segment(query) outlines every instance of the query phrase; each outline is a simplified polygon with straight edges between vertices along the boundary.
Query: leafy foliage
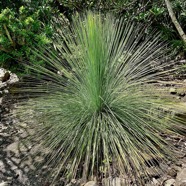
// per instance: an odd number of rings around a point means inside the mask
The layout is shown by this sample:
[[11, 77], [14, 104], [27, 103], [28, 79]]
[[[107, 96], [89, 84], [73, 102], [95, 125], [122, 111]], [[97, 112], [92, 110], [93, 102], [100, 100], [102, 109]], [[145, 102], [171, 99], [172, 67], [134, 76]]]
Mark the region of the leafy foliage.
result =
[[[61, 13], [67, 17], [71, 22], [74, 12], [78, 12], [82, 13], [88, 9], [95, 11], [100, 11], [104, 13], [111, 12], [118, 17], [123, 17], [126, 19], [133, 19], [145, 24], [149, 21], [153, 29], [155, 28], [162, 33], [162, 39], [171, 41], [173, 47], [179, 56], [185, 56], [185, 45], [181, 40], [169, 17], [168, 12], [163, 0], [154, 1], [122, 0], [82, 0], [78, 1], [74, 0], [29, 0], [31, 1], [23, 0], [16, 1], [11, 0], [7, 0], [0, 2], [1, 19], [6, 19], [6, 24], [1, 24], [0, 31], [0, 65], [15, 71], [23, 71], [27, 72], [22, 65], [25, 61], [32, 60], [31, 63], [35, 63], [37, 62], [45, 64], [41, 61], [33, 57], [30, 52], [30, 47], [38, 43], [42, 46], [50, 42], [54, 32], [52, 28], [54, 24], [51, 23], [51, 20], [55, 19], [55, 15]], [[186, 7], [185, 1], [181, 0], [172, 0], [173, 9], [179, 22], [183, 28], [185, 31], [186, 19], [185, 13]], [[7, 32], [3, 25], [5, 25], [9, 33], [9, 37], [7, 36]], [[21, 6], [25, 10], [20, 12]]]
[[[48, 68], [37, 65], [30, 67], [34, 74], [40, 74], [39, 79], [28, 80], [28, 82], [23, 82], [25, 88], [21, 87], [20, 93], [27, 93], [31, 99], [18, 105], [16, 115], [22, 120], [31, 124], [32, 134], [29, 139], [40, 149], [45, 149], [44, 152], [45, 159], [44, 164], [51, 168], [54, 182], [62, 175], [67, 179], [80, 178], [85, 181], [93, 176], [97, 176], [97, 179], [110, 176], [114, 174], [121, 175], [127, 174], [131, 179], [135, 179], [140, 186], [142, 183], [141, 174], [148, 175], [145, 168], [149, 159], [161, 160], [166, 160], [170, 153], [171, 145], [162, 138], [160, 134], [165, 134], [177, 133], [181, 127], [184, 132], [186, 128], [180, 119], [173, 117], [172, 112], [175, 111], [175, 103], [167, 97], [165, 92], [155, 85], [150, 83], [175, 71], [177, 69], [172, 69], [168, 71], [162, 71], [168, 64], [164, 58], [165, 54], [168, 58], [167, 48], [167, 44], [160, 41], [160, 35], [154, 32], [144, 38], [144, 26], [135, 23], [127, 22], [122, 19], [118, 20], [109, 15], [103, 18], [101, 14], [94, 14], [89, 12], [83, 17], [76, 16], [73, 20], [73, 25], [69, 29], [69, 34], [65, 34], [61, 33], [55, 37], [55, 45], [57, 53], [49, 48], [38, 47], [33, 49], [33, 53], [48, 64]], [[181, 112], [186, 109], [177, 104], [176, 109]], [[156, 63], [162, 61], [157, 65]]]
[[[13, 68], [19, 69], [23, 68], [22, 64], [24, 60], [28, 59], [32, 59], [30, 51], [30, 46], [32, 46], [36, 43], [42, 46], [50, 43], [52, 34], [52, 27], [49, 20], [44, 22], [42, 13], [42, 9], [31, 11], [27, 7], [21, 6], [18, 13], [12, 9], [7, 8], [3, 9], [0, 15], [0, 61], [1, 61], [0, 65], [6, 68], [11, 68], [9, 69], [13, 70]], [[35, 58], [32, 62], [38, 61]], [[46, 10], [50, 12], [50, 9]]]
[[[178, 51], [185, 51], [185, 45], [181, 41], [179, 35], [172, 22], [168, 14], [167, 8], [165, 4], [164, 0], [151, 1], [125, 0], [113, 0], [115, 1], [107, 0], [94, 0], [96, 1], [88, 0], [81, 0], [80, 2], [75, 0], [55, 0], [65, 7], [67, 6], [66, 11], [72, 14], [74, 10], [80, 12], [87, 9], [98, 10], [104, 12], [111, 11], [116, 14], [120, 16], [128, 18], [137, 20], [144, 23], [151, 22], [153, 28], [157, 28], [161, 32], [164, 39], [168, 40], [172, 43], [174, 48]], [[186, 24], [186, 5], [185, 1], [181, 0], [173, 0], [171, 2], [176, 15], [179, 22], [183, 28], [183, 30], [186, 30], [185, 26]]]

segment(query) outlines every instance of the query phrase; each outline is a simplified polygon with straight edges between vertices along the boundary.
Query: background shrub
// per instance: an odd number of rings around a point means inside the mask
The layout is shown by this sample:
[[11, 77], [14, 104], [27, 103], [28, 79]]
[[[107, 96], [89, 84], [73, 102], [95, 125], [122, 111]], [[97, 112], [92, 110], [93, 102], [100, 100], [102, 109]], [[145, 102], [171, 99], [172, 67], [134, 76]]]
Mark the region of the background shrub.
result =
[[24, 63], [29, 61], [32, 63], [44, 64], [41, 59], [38, 61], [30, 52], [30, 47], [33, 47], [36, 43], [43, 46], [51, 42], [51, 38], [53, 34], [53, 31], [51, 23], [52, 15], [55, 14], [52, 8], [46, 4], [42, 3], [36, 3], [35, 5], [33, 1], [30, 4], [20, 5], [25, 3], [20, 3], [18, 7], [18, 3], [13, 3], [12, 7], [8, 8], [8, 7], [1, 10], [0, 17], [0, 63], [2, 67], [7, 68], [13, 71], [22, 72], [26, 73], [26, 69], [23, 66]]
[[[153, 0], [148, 1], [144, 0], [143, 1], [131, 0], [113, 0], [115, 1], [107, 0], [83, 0], [79, 1], [73, 0], [40, 0], [42, 1], [33, 0], [29, 1], [23, 0], [15, 1], [9, 0], [0, 2], [1, 19], [0, 34], [0, 65], [6, 68], [9, 68], [14, 71], [23, 71], [27, 72], [24, 67], [20, 64], [25, 62], [38, 63], [42, 64], [44, 62], [36, 60], [30, 53], [30, 46], [32, 46], [36, 43], [42, 46], [51, 42], [54, 31], [52, 28], [54, 24], [52, 20], [61, 13], [71, 21], [73, 13], [77, 12], [81, 13], [89, 9], [96, 11], [100, 11], [104, 13], [111, 12], [118, 17], [124, 17], [127, 19], [132, 19], [145, 24], [151, 24], [151, 28], [155, 28], [162, 33], [162, 40], [169, 40], [174, 50], [175, 54], [179, 58], [185, 58], [185, 45], [179, 36], [169, 16], [164, 0], [152, 1]], [[186, 24], [186, 3], [182, 0], [173, 0], [171, 3], [177, 18], [183, 29], [186, 30], [185, 26]]]
[[[59, 2], [61, 6], [69, 8], [65, 9], [70, 13], [74, 11], [80, 12], [87, 9], [99, 10], [103, 12], [107, 12], [109, 11], [114, 13], [119, 16], [123, 16], [131, 19], [135, 19], [146, 24], [149, 22], [151, 22], [152, 27], [155, 28], [162, 33], [163, 39], [169, 40], [172, 44], [175, 49], [182, 55], [185, 53], [185, 46], [183, 42], [180, 38], [169, 16], [167, 8], [165, 4], [164, 0], [159, 0], [155, 1], [151, 0], [149, 1], [143, 0], [145, 1], [131, 0], [117, 0], [113, 1], [107, 0], [96, 1], [88, 0], [84, 1], [84, 0], [80, 1], [72, 0], [56, 0], [56, 2]], [[175, 14], [177, 18], [183, 29], [186, 31], [186, 11], [185, 13], [186, 7], [186, 2], [183, 0], [172, 0], [171, 3]]]

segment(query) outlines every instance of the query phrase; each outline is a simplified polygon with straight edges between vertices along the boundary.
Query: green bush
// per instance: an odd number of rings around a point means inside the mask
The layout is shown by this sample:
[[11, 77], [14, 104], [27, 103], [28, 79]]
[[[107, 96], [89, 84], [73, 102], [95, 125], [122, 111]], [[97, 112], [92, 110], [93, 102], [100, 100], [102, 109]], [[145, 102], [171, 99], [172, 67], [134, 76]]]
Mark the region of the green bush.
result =
[[[89, 12], [83, 18], [76, 16], [73, 20], [73, 24], [69, 29], [68, 34], [62, 33], [55, 37], [56, 42], [55, 47], [59, 54], [50, 48], [39, 47], [33, 50], [34, 55], [48, 63], [48, 69], [38, 65], [30, 67], [34, 78], [38, 79], [32, 81], [24, 82], [25, 88], [21, 87], [21, 92], [28, 94], [31, 99], [18, 105], [15, 115], [25, 122], [30, 122], [29, 126], [32, 130], [32, 134], [28, 139], [39, 148], [38, 151], [43, 149], [45, 159], [44, 163], [48, 170], [52, 170], [51, 176], [54, 182], [61, 176], [66, 178], [66, 181], [73, 178], [80, 178], [84, 181], [88, 179], [112, 176], [114, 170], [117, 175], [129, 175], [131, 179], [135, 179], [138, 185], [143, 185], [142, 174], [148, 176], [146, 169], [149, 160], [155, 159], [157, 162], [161, 159], [165, 161], [171, 156], [171, 146], [160, 134], [168, 134], [177, 133], [180, 127], [185, 131], [185, 125], [179, 120], [173, 117], [172, 112], [176, 109], [180, 111], [186, 110], [180, 105], [175, 103], [172, 98], [169, 99], [166, 92], [152, 83], [163, 77], [166, 77], [177, 69], [171, 69], [167, 71], [161, 71], [171, 63], [166, 62], [165, 57], [169, 54], [167, 50], [168, 46], [165, 42], [161, 42], [159, 33], [153, 32], [144, 38], [144, 27], [138, 24], [124, 21], [124, 19], [116, 19], [111, 16], [102, 17], [102, 14], [93, 14]], [[40, 74], [39, 80], [34, 74]]]
[[[22, 0], [16, 1], [10, 0], [0, 2], [1, 19], [0, 23], [0, 65], [11, 70], [19, 72], [27, 73], [27, 69], [21, 64], [26, 62], [24, 61], [32, 60], [31, 63], [44, 63], [30, 55], [30, 47], [38, 43], [43, 46], [50, 42], [54, 32], [52, 28], [54, 24], [51, 23], [52, 20], [61, 13], [65, 15], [70, 21], [74, 12], [79, 12], [81, 13], [89, 9], [106, 13], [110, 11], [118, 17], [123, 17], [126, 19], [132, 19], [147, 25], [150, 23], [153, 29], [155, 28], [162, 33], [162, 40], [169, 40], [175, 50], [182, 58], [185, 54], [185, 46], [178, 34], [168, 14], [168, 12], [163, 0], [153, 1], [142, 1], [140, 2], [136, 0], [93, 0], [82, 0], [78, 1], [74, 0], [29, 0], [31, 1]], [[184, 1], [180, 0], [171, 1], [174, 11], [179, 22], [185, 31], [186, 15], [186, 5]], [[24, 10], [21, 11], [22, 7]]]
[[[150, 1], [126, 0], [88, 0], [83, 0], [79, 1], [73, 0], [55, 0], [60, 3], [60, 4], [67, 13], [71, 14], [75, 11], [82, 12], [87, 9], [98, 10], [107, 13], [109, 10], [118, 16], [137, 20], [145, 25], [151, 24], [152, 28], [157, 30], [162, 33], [162, 39], [169, 40], [176, 51], [181, 53], [186, 51], [186, 48], [179, 35], [171, 20], [166, 6], [164, 0]], [[172, 0], [171, 3], [176, 16], [183, 29], [186, 30], [186, 5], [185, 1], [181, 0]]]
[[21, 71], [25, 73], [25, 69], [23, 65], [27, 59], [33, 59], [31, 63], [37, 62], [38, 63], [42, 63], [42, 61], [38, 61], [31, 56], [30, 49], [31, 45], [33, 47], [36, 43], [42, 46], [46, 45], [51, 42], [51, 38], [53, 34], [53, 30], [51, 24], [46, 22], [42, 22], [41, 10], [35, 10], [32, 14], [27, 7], [21, 6], [18, 13], [12, 9], [7, 8], [2, 10], [0, 14], [0, 65], [11, 70], [16, 71]]

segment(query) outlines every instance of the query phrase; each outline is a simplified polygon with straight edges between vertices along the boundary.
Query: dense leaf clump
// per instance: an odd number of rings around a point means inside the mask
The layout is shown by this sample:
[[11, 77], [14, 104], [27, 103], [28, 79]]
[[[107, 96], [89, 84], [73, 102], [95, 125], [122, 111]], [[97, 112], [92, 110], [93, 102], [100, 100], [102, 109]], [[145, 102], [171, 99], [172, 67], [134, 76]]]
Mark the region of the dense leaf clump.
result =
[[[14, 0], [0, 1], [0, 66], [20, 74], [27, 74], [30, 72], [22, 66], [29, 61], [31, 63], [37, 63], [44, 66], [45, 64], [42, 60], [36, 59], [34, 55], [31, 55], [30, 46], [37, 44], [41, 46], [45, 46], [49, 43], [54, 34], [53, 24], [55, 17], [67, 18], [69, 23], [73, 18], [73, 14], [78, 12], [81, 13], [87, 10], [98, 11], [104, 13], [111, 12], [118, 17], [123, 17], [126, 19], [131, 19], [144, 24], [149, 23], [152, 25], [148, 30], [155, 29], [162, 33], [162, 40], [167, 40], [171, 43], [173, 52], [174, 52], [177, 60], [184, 58], [186, 49], [184, 41], [180, 38], [179, 34], [170, 17], [166, 6], [164, 0], [151, 1], [125, 0], [75, 0], [21, 0], [16, 1]], [[186, 4], [184, 0], [175, 0], [170, 2], [175, 15], [184, 31], [186, 28]], [[183, 64], [181, 72], [177, 75], [182, 77], [185, 72], [185, 67]], [[62, 26], [62, 30], [64, 30]]]
[[[185, 129], [183, 123], [173, 117], [173, 113], [175, 104], [160, 87], [153, 83], [177, 70], [175, 69], [165, 70], [169, 64], [166, 60], [168, 46], [165, 42], [160, 42], [160, 36], [155, 32], [150, 36], [144, 37], [145, 27], [135, 23], [127, 22], [122, 19], [115, 19], [109, 15], [104, 17], [100, 14], [88, 13], [81, 17], [77, 15], [73, 20], [73, 24], [69, 29], [68, 35], [61, 32], [56, 35], [54, 44], [56, 51], [49, 48], [44, 49], [40, 47], [33, 49], [34, 54], [43, 60], [48, 64], [45, 68], [37, 65], [30, 67], [34, 74], [41, 74], [36, 77], [37, 81], [29, 79], [21, 89], [22, 92], [29, 94], [30, 99], [26, 102], [19, 103], [16, 114], [25, 122], [29, 122], [32, 129], [32, 134], [29, 139], [40, 149], [47, 149], [45, 153], [46, 158], [43, 164], [52, 168], [52, 172], [55, 180], [60, 176], [70, 179], [74, 178], [91, 179], [94, 175], [98, 178], [108, 177], [114, 175], [128, 175], [131, 179], [135, 178], [140, 186], [142, 181], [141, 177], [148, 174], [146, 171], [145, 166], [153, 159], [157, 161], [162, 160], [166, 160], [165, 157], [171, 156], [167, 143], [160, 135], [165, 133], [168, 134], [177, 132], [179, 128]], [[183, 108], [177, 104], [176, 109], [183, 112]]]
[[[170, 41], [174, 49], [175, 49], [179, 52], [181, 58], [185, 50], [185, 43], [181, 40], [179, 35], [171, 20], [164, 0], [151, 1], [125, 0], [112, 0], [114, 1], [106, 0], [82, 0], [78, 1], [74, 0], [56, 0], [55, 3], [56, 7], [61, 8], [60, 11], [66, 12], [66, 14], [74, 15], [72, 13], [75, 11], [81, 12], [87, 9], [96, 10], [103, 11], [101, 12], [106, 12], [110, 11], [115, 14], [121, 16], [139, 21], [144, 23], [151, 22], [153, 28], [155, 28], [162, 33], [162, 38]], [[185, 1], [181, 0], [172, 0], [171, 5], [178, 21], [183, 29], [185, 31], [186, 15], [186, 5]]]
[[51, 7], [43, 5], [36, 8], [32, 6], [20, 6], [17, 11], [13, 8], [9, 8], [7, 7], [2, 10], [0, 6], [0, 66], [2, 67], [18, 73], [23, 73], [25, 74], [29, 72], [23, 66], [25, 63], [25, 59], [31, 63], [44, 64], [43, 60], [37, 60], [31, 53], [30, 47], [36, 45], [44, 46], [51, 42], [51, 38], [53, 34], [53, 30], [51, 22], [55, 17], [55, 11]]

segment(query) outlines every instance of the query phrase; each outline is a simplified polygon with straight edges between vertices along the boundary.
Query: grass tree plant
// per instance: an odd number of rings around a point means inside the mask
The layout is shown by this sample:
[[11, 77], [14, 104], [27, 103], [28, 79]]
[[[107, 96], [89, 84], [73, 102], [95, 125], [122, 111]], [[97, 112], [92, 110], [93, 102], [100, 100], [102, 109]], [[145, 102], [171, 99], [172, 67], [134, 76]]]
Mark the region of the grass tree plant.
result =
[[[40, 74], [31, 77], [33, 78], [23, 82], [24, 86], [17, 92], [30, 95], [30, 99], [19, 103], [16, 110], [16, 115], [26, 122], [33, 121], [27, 126], [32, 128], [32, 135], [28, 138], [33, 140], [33, 144], [48, 151], [45, 155], [44, 165], [52, 168], [52, 173], [54, 175], [54, 183], [60, 177], [64, 177], [69, 180], [73, 178], [81, 179], [85, 181], [91, 179], [95, 176], [99, 179], [104, 177], [124, 175], [136, 180], [139, 185], [142, 185], [142, 174], [148, 176], [146, 169], [148, 163], [154, 164], [150, 160], [162, 161], [171, 155], [171, 147], [160, 134], [170, 134], [177, 133], [181, 128], [183, 133], [185, 130], [185, 125], [179, 118], [175, 119], [173, 115], [175, 103], [162, 88], [155, 83], [162, 78], [164, 78], [173, 73], [176, 69], [166, 67], [173, 65], [166, 61], [168, 54], [168, 44], [160, 40], [160, 35], [154, 31], [153, 33], [146, 35], [144, 34], [146, 30], [144, 25], [137, 24], [110, 16], [104, 16], [98, 13], [93, 13], [89, 12], [80, 16], [74, 16], [73, 23], [65, 34], [58, 29], [54, 43], [55, 49], [38, 47], [33, 49], [34, 53], [43, 60], [47, 62], [48, 66], [44, 67], [35, 65], [30, 67], [34, 74]], [[176, 108], [180, 113], [185, 109], [177, 104]]]

